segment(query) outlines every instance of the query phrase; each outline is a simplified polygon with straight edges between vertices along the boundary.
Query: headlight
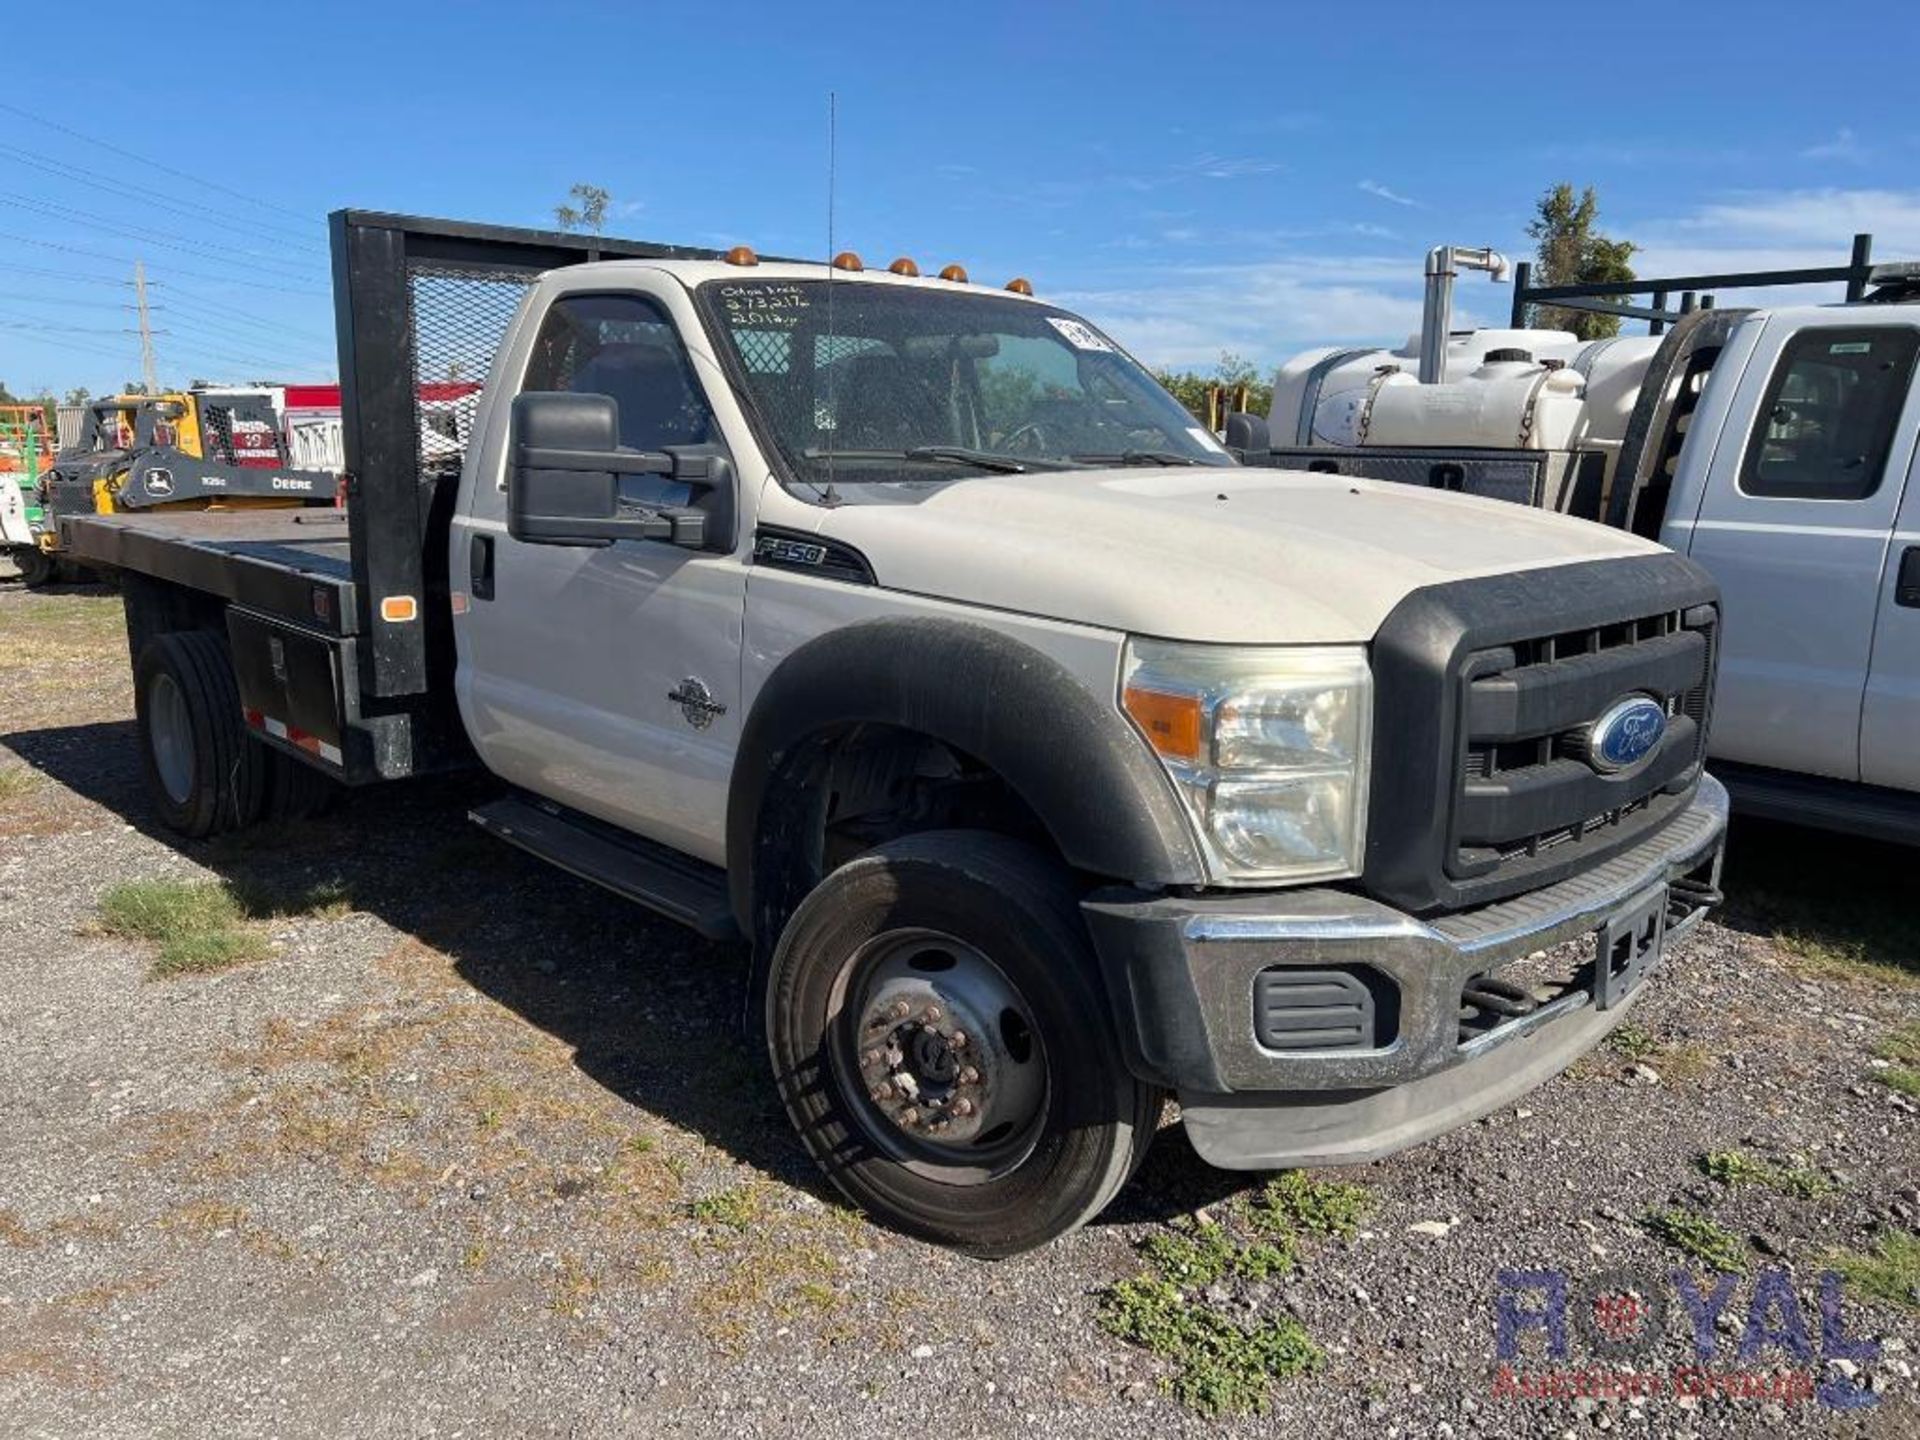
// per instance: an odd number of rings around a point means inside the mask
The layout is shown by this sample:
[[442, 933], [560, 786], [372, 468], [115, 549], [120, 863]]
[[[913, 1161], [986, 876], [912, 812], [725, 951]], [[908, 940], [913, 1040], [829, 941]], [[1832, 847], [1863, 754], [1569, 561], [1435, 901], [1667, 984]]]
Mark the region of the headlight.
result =
[[1361, 647], [1232, 647], [1135, 640], [1129, 642], [1123, 669], [1121, 705], [1160, 758], [1202, 835], [1215, 881], [1229, 884], [1353, 876], [1362, 870], [1371, 728], [1371, 674]]

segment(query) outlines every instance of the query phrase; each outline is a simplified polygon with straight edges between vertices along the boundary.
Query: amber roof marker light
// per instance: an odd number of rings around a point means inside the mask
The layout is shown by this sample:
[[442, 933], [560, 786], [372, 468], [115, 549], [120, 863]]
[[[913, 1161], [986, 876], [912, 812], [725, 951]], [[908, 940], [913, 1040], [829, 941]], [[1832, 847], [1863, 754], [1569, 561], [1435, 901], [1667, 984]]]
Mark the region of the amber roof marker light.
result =
[[903, 256], [894, 260], [888, 267], [889, 272], [896, 275], [907, 277], [919, 277], [921, 272], [915, 261], [908, 257]]
[[1024, 296], [1030, 297], [1034, 294], [1032, 284], [1023, 277], [1016, 277], [1008, 282], [1004, 288], [1010, 292]]
[[863, 271], [865, 267], [859, 255], [851, 251], [843, 251], [833, 257], [831, 264], [834, 269], [856, 272]]
[[757, 255], [750, 247], [743, 244], [730, 248], [723, 257], [725, 263], [736, 266], [747, 267], [756, 266], [759, 262]]
[[957, 263], [953, 263], [946, 266], [939, 271], [938, 276], [942, 280], [961, 284], [968, 283], [968, 273], [963, 266]]

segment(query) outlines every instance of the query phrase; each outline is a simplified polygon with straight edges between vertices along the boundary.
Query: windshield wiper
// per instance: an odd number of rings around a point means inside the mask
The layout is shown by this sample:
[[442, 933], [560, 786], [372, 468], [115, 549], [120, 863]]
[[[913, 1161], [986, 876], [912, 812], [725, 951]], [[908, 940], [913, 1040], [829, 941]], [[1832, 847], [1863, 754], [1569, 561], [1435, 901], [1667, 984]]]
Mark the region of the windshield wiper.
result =
[[961, 464], [996, 473], [1025, 473], [1037, 464], [1042, 468], [1052, 468], [1049, 464], [960, 446], [940, 445], [925, 445], [901, 449], [847, 449], [833, 450], [810, 447], [801, 452], [803, 458], [810, 460], [882, 461], [897, 460]]
[[1126, 466], [1141, 465], [1176, 466], [1192, 466], [1204, 463], [1196, 459], [1170, 451], [1146, 449], [1131, 449], [1122, 452], [1102, 454], [1090, 453], [1073, 454], [1070, 458], [1076, 461], [1093, 464]]

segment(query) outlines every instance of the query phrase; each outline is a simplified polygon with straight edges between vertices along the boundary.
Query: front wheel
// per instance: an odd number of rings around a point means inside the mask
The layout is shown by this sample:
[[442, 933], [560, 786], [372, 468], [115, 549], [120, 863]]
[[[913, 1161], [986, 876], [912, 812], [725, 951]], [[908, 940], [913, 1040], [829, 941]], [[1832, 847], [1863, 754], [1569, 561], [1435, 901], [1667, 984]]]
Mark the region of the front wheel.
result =
[[775, 948], [767, 998], [769, 1048], [784, 1103], [811, 1154], [843, 1192], [875, 1217], [904, 1231], [981, 1256], [1002, 1257], [1039, 1246], [1097, 1215], [1121, 1188], [1152, 1135], [1162, 1097], [1130, 1074], [1122, 1060], [1070, 883], [1058, 864], [1028, 845], [988, 833], [951, 831], [910, 836], [878, 847], [829, 875], [800, 905]]
[[52, 583], [58, 573], [58, 565], [54, 557], [37, 548], [22, 548], [12, 552], [23, 585], [30, 589], [42, 588]]

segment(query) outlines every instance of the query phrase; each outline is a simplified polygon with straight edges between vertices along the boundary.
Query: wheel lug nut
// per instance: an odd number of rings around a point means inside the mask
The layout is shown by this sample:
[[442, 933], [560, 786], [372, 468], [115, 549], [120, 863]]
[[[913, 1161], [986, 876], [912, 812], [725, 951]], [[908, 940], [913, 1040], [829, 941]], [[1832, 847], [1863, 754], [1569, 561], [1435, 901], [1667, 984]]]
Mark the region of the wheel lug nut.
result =
[[972, 1115], [976, 1108], [971, 1100], [963, 1097], [954, 1101], [951, 1108], [953, 1114], [963, 1118]]
[[890, 1082], [883, 1081], [874, 1087], [870, 1093], [873, 1100], [877, 1103], [882, 1103], [893, 1097], [893, 1087]]
[[951, 1049], [957, 1050], [965, 1048], [969, 1041], [968, 1035], [963, 1031], [956, 1030], [948, 1038], [948, 1044]]
[[879, 1050], [868, 1050], [862, 1054], [861, 1060], [862, 1066], [871, 1066], [881, 1064], [883, 1057]]
[[977, 1069], [971, 1066], [966, 1066], [958, 1074], [959, 1083], [963, 1085], [971, 1085], [977, 1083], [980, 1077]]
[[911, 1011], [911, 1007], [907, 1001], [899, 1000], [894, 1003], [889, 1012], [890, 1016], [896, 1020], [906, 1018]]
[[928, 1005], [922, 1013], [923, 1020], [929, 1024], [936, 1024], [942, 1017], [942, 1011], [938, 1005]]
[[901, 1123], [909, 1126], [918, 1124], [921, 1118], [919, 1110], [911, 1107], [902, 1112], [899, 1118]]

